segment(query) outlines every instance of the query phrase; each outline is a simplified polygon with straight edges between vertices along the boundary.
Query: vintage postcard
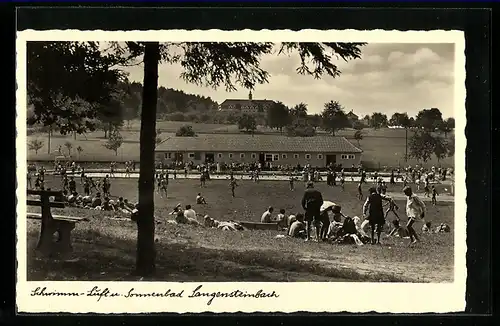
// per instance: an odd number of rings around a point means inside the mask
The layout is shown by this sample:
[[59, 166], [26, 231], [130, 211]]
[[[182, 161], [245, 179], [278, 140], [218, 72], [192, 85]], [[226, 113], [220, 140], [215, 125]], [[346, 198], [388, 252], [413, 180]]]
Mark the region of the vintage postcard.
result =
[[466, 255], [465, 116], [465, 43], [462, 31], [248, 30], [237, 31], [201, 30], [122, 31], [26, 30], [17, 34], [17, 312], [121, 313], [186, 312], [389, 312], [393, 313], [456, 312], [465, 310]]

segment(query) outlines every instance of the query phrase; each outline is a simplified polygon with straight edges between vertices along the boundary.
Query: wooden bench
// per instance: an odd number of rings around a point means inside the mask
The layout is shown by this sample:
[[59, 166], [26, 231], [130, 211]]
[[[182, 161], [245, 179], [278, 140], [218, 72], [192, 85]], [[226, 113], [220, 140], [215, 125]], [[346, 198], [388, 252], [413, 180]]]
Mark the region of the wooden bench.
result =
[[240, 224], [247, 229], [260, 230], [279, 230], [277, 222], [269, 223], [252, 222], [246, 221], [238, 221], [239, 225]]
[[[40, 200], [27, 199], [27, 205], [41, 207], [41, 213], [27, 213], [27, 218], [32, 219], [37, 219], [41, 220], [41, 229], [37, 246], [37, 250], [49, 255], [56, 253], [67, 253], [72, 251], [71, 238], [71, 232], [75, 227], [76, 223], [88, 219], [79, 217], [72, 217], [57, 215], [52, 216], [51, 208], [63, 208], [66, 206], [63, 200], [63, 195], [62, 191], [40, 190], [31, 190], [26, 191], [28, 195], [36, 195], [40, 197]], [[55, 201], [50, 201], [50, 197], [54, 197]], [[57, 234], [57, 238], [54, 242], [54, 234]]]

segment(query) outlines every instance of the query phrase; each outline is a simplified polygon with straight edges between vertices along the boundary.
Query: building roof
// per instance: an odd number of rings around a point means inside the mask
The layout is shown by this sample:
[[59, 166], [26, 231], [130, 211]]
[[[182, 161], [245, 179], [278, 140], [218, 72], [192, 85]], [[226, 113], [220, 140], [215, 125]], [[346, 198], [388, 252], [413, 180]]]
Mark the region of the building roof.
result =
[[352, 110], [348, 113], [347, 112], [347, 116], [354, 117], [358, 118], [358, 115], [354, 114]]
[[227, 105], [234, 105], [238, 104], [242, 105], [251, 103], [256, 104], [271, 104], [275, 101], [269, 100], [259, 100], [251, 99], [253, 100], [245, 99], [227, 99], [219, 105], [222, 105], [220, 106]]
[[192, 151], [215, 152], [225, 152], [229, 151], [242, 152], [274, 152], [278, 153], [283, 152], [336, 153], [360, 153], [363, 151], [350, 143], [345, 137], [331, 136], [297, 137], [292, 137], [277, 135], [266, 135], [230, 134], [201, 134], [195, 137], [173, 137], [169, 138], [157, 146], [157, 151]]

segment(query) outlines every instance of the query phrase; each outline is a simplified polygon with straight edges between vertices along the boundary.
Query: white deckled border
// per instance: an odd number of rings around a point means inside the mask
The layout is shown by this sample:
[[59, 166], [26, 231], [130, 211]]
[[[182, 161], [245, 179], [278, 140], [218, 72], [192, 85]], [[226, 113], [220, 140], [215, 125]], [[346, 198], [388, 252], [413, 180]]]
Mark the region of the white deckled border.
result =
[[[16, 193], [18, 199], [17, 212], [18, 261], [16, 299], [19, 312], [126, 313], [171, 312], [295, 312], [299, 311], [320, 312], [367, 312], [371, 311], [400, 313], [447, 312], [463, 311], [465, 307], [466, 255], [466, 217], [465, 154], [466, 143], [465, 132], [466, 121], [465, 112], [465, 40], [463, 31], [405, 31], [307, 30], [296, 31], [286, 30], [251, 30], [231, 31], [209, 30], [115, 31], [101, 31], [56, 30], [42, 31], [27, 30], [17, 33], [17, 136], [16, 141], [18, 186]], [[26, 275], [26, 184], [27, 160], [26, 137], [26, 41], [110, 41], [211, 42], [234, 42], [238, 41], [273, 42], [357, 42], [380, 43], [455, 43], [455, 138], [456, 142], [455, 167], [455, 253], [454, 283], [444, 284], [370, 283], [325, 283], [321, 282], [273, 283], [198, 283], [118, 282], [26, 282]], [[98, 301], [93, 297], [50, 297], [30, 296], [30, 292], [37, 287], [47, 287], [54, 291], [70, 292], [86, 292], [96, 285], [102, 289], [107, 287], [113, 292], [125, 292], [134, 287], [138, 292], [163, 291], [170, 289], [174, 292], [184, 291], [184, 298], [149, 298], [135, 299], [120, 297]], [[234, 299], [216, 298], [211, 305], [207, 305], [208, 298], [186, 298], [200, 284], [206, 292], [239, 290], [251, 293], [261, 289], [268, 293], [275, 291], [280, 297], [269, 299]]]

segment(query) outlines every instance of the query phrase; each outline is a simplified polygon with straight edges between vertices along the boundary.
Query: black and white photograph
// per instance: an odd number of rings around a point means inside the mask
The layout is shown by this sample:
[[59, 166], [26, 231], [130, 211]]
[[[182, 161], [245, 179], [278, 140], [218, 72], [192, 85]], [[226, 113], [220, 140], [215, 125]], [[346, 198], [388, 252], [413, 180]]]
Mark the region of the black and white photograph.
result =
[[[382, 311], [401, 312], [452, 311], [464, 306], [465, 280], [465, 62], [463, 33], [456, 31], [181, 31], [120, 32], [62, 31], [19, 31], [17, 43], [17, 198], [18, 308], [26, 312], [125, 312]], [[347, 297], [334, 305], [330, 300], [317, 300], [341, 292]]]

